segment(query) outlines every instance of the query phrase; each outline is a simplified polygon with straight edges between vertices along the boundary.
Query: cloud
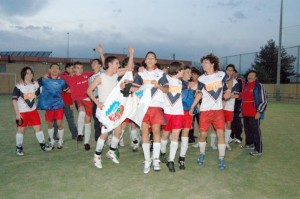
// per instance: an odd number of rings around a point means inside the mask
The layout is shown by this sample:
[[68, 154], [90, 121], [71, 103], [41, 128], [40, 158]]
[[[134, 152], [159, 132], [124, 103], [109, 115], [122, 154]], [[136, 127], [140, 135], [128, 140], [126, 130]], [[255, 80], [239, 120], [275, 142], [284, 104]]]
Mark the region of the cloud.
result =
[[38, 26], [30, 25], [26, 26], [14, 25], [16, 26], [11, 26], [9, 27], [14, 28], [20, 30], [38, 30], [47, 31], [51, 31], [52, 29], [51, 27], [47, 26]]
[[240, 0], [236, 1], [238, 0], [230, 0], [226, 2], [222, 1], [223, 2], [218, 2], [218, 5], [221, 6], [238, 7], [236, 6], [238, 6], [243, 2]]
[[246, 17], [243, 13], [242, 11], [238, 11], [233, 14], [235, 18], [240, 19], [245, 19]]
[[1, 13], [3, 13], [9, 16], [17, 16], [15, 15], [22, 16], [32, 16], [39, 12], [41, 10], [47, 5], [48, 1], [49, 0], [21, 0], [23, 1], [17, 0], [0, 0], [0, 9]]

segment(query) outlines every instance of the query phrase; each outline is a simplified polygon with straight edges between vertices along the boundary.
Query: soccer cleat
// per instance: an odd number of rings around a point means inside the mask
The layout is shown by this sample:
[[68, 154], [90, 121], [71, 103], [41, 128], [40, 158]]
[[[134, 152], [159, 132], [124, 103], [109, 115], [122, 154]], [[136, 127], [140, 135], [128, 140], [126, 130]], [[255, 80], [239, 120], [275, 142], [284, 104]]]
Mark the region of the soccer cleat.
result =
[[90, 149], [90, 144], [89, 143], [85, 143], [84, 145], [84, 149], [87, 151], [91, 150]]
[[198, 142], [194, 144], [191, 146], [194, 148], [199, 148], [199, 143]]
[[43, 151], [50, 151], [54, 148], [51, 144], [49, 145], [44, 143], [40, 143], [40, 146]]
[[254, 145], [252, 144], [250, 145], [242, 145], [241, 148], [244, 149], [254, 149]]
[[226, 144], [226, 146], [227, 150], [231, 151], [232, 149], [229, 144]]
[[239, 139], [235, 139], [235, 141], [238, 145], [239, 144], [243, 142]]
[[124, 147], [125, 147], [125, 145], [123, 137], [119, 140], [119, 146]]
[[175, 172], [175, 166], [173, 161], [169, 161], [167, 164], [167, 168], [168, 167], [170, 172]]
[[94, 158], [93, 159], [95, 167], [100, 168], [102, 168], [101, 155], [94, 154]]
[[205, 157], [205, 154], [200, 154], [198, 159], [197, 162], [200, 167], [203, 166]]
[[224, 170], [225, 168], [225, 164], [224, 159], [219, 159], [219, 161], [218, 165], [219, 169]]
[[119, 160], [118, 160], [116, 155], [114, 151], [110, 150], [106, 153], [106, 157], [112, 160], [112, 162], [117, 163], [115, 164], [119, 164]]
[[151, 162], [152, 161], [145, 161], [144, 164], [144, 173], [146, 174], [150, 172]]
[[166, 153], [162, 153], [161, 152], [160, 157], [162, 163], [167, 163], [168, 162], [167, 158]]
[[211, 147], [213, 150], [217, 150], [218, 149], [216, 145], [215, 144], [211, 144]]
[[258, 156], [262, 155], [262, 153], [257, 151], [253, 151], [249, 153], [250, 155], [254, 156]]
[[16, 155], [21, 156], [23, 156], [24, 155], [23, 148], [22, 146], [16, 146]]
[[181, 170], [185, 170], [186, 166], [185, 168], [185, 158], [183, 157], [179, 157], [178, 164], [179, 162], [179, 169]]
[[154, 159], [153, 161], [153, 165], [154, 171], [160, 171], [161, 169], [160, 164], [160, 160], [158, 159]]
[[82, 142], [83, 140], [83, 135], [79, 134], [77, 136], [77, 140], [78, 142]]

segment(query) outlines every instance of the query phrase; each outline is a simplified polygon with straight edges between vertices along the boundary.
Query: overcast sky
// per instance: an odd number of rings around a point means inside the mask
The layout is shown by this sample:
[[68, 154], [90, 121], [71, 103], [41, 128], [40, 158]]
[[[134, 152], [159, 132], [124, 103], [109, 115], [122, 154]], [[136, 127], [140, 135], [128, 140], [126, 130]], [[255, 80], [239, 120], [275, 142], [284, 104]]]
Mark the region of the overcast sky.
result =
[[[93, 50], [100, 41], [103, 45], [106, 53], [123, 53], [125, 48], [131, 45], [135, 48], [135, 55], [142, 58], [147, 51], [156, 51], [158, 58], [171, 59], [174, 52], [177, 59], [182, 59], [194, 61], [198, 61], [200, 57], [212, 51], [219, 57], [244, 53], [259, 51], [261, 46], [265, 45], [269, 39], [274, 39], [278, 45], [280, 8], [280, 0], [118, 0], [4, 0], [0, 0], [0, 51], [53, 51], [52, 57], [67, 57], [68, 31], [69, 33], [69, 57], [84, 58], [94, 58]], [[284, 0], [283, 15], [283, 46], [289, 46], [300, 45], [300, 0]]]

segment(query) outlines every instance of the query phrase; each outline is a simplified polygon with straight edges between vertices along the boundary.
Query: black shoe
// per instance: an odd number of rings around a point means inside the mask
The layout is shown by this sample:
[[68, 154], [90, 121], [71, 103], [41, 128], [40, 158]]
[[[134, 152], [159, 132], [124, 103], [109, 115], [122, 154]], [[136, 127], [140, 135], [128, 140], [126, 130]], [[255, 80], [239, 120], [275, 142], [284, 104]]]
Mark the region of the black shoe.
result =
[[44, 143], [40, 143], [40, 146], [43, 151], [49, 151], [53, 150], [54, 147], [53, 147], [49, 145]]
[[90, 149], [90, 144], [86, 143], [85, 145], [84, 143], [84, 147], [86, 151], [89, 151]]
[[21, 156], [23, 156], [24, 155], [23, 148], [22, 146], [16, 146], [16, 155]]
[[161, 152], [160, 157], [162, 163], [167, 163], [168, 161], [166, 155], [166, 153], [162, 153]]
[[254, 149], [254, 145], [252, 144], [250, 145], [242, 145], [241, 148], [244, 149], [248, 149], [253, 150]]
[[185, 168], [185, 158], [183, 157], [179, 157], [178, 164], [179, 162], [179, 169], [181, 170], [185, 170], [186, 166]]
[[175, 168], [174, 163], [175, 162], [171, 161], [167, 163], [167, 167], [168, 167], [170, 172], [175, 172]]
[[83, 135], [77, 135], [77, 140], [78, 142], [82, 142], [83, 140]]

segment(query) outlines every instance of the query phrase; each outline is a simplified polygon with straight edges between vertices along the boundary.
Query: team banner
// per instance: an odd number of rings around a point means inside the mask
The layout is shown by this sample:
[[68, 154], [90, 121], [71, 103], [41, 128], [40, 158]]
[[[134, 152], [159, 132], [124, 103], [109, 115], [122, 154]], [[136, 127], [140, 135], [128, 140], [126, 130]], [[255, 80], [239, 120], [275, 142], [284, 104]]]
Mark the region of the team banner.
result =
[[121, 92], [120, 91], [120, 85], [124, 80], [128, 80], [133, 81], [133, 77], [132, 72], [126, 72], [122, 78], [114, 88], [109, 95], [104, 104], [104, 106], [102, 110], [98, 108], [97, 108], [96, 112], [96, 116], [103, 126], [102, 127], [102, 133], [107, 133], [111, 131], [121, 124], [131, 113], [132, 115], [132, 111], [136, 110], [137, 103], [136, 100], [133, 100], [131, 95], [127, 96], [129, 97], [124, 97], [123, 93]]

